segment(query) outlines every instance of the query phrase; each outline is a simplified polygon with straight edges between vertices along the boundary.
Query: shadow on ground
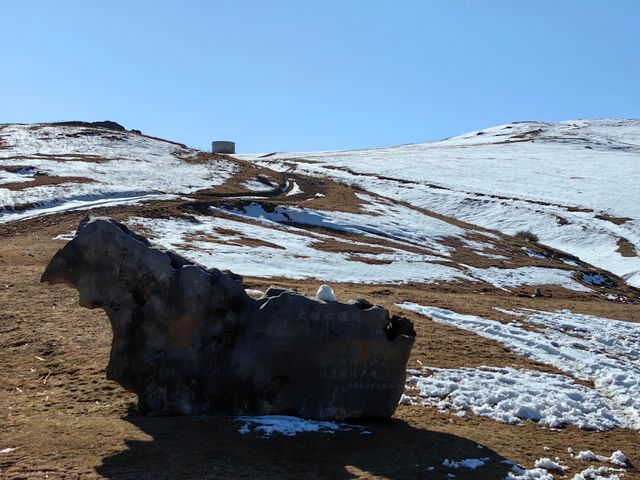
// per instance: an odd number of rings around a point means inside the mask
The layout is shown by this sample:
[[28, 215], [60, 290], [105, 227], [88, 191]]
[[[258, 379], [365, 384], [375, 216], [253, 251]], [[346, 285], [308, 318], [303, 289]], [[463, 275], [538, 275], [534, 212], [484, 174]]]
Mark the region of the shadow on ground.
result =
[[[346, 479], [360, 477], [380, 477], [394, 479], [425, 478], [447, 478], [448, 473], [454, 473], [457, 479], [469, 478], [502, 479], [507, 474], [508, 466], [500, 462], [505, 459], [487, 448], [480, 449], [475, 442], [453, 435], [414, 428], [402, 420], [377, 421], [366, 424], [369, 435], [357, 431], [339, 432], [335, 434], [305, 433], [290, 437], [275, 434], [270, 438], [263, 438], [260, 433], [241, 434], [237, 432], [243, 423], [230, 417], [144, 417], [132, 415], [126, 419], [152, 437], [152, 441], [128, 441], [128, 450], [106, 457], [96, 470], [98, 474], [111, 479], [218, 479], [222, 478], [333, 479]], [[490, 457], [485, 465], [475, 470], [445, 468], [442, 463], [445, 458], [456, 460], [481, 457]], [[428, 466], [436, 467], [429, 472]]]

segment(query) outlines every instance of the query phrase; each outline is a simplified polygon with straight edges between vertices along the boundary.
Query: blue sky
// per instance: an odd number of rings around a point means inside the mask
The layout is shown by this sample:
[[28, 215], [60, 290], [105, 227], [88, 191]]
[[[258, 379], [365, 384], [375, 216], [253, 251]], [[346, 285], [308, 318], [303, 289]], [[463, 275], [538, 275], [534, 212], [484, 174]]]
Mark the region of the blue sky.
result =
[[359, 148], [433, 140], [514, 120], [558, 120], [591, 117], [640, 118], [640, 0], [538, 0], [534, 2], [486, 0], [304, 1], [71, 1], [3, 0], [0, 8], [0, 122], [37, 122], [67, 120], [115, 120], [128, 127], [206, 149], [212, 139], [235, 139], [241, 152]]

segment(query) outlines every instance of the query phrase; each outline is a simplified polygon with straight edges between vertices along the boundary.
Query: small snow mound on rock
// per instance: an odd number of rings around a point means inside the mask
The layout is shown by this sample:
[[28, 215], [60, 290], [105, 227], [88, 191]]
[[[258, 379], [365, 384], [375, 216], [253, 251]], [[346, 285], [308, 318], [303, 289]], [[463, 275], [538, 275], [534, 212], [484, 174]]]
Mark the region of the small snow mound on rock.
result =
[[335, 295], [331, 287], [327, 285], [321, 285], [318, 290], [316, 294], [316, 298], [321, 301], [330, 302], [336, 301]]
[[245, 289], [245, 291], [249, 297], [250, 297], [256, 300], [261, 298], [264, 296], [264, 292], [260, 290], [256, 289]]

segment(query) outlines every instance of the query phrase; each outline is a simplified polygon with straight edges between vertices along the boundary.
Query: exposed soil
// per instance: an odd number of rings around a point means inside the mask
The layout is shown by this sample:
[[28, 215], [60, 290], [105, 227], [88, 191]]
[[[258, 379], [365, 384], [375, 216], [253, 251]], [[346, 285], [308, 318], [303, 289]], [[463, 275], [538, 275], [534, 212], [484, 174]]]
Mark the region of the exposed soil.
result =
[[47, 154], [35, 154], [31, 155], [12, 155], [3, 157], [3, 160], [11, 160], [21, 162], [31, 160], [46, 160], [62, 162], [67, 161], [80, 161], [92, 163], [102, 163], [112, 161], [112, 159], [94, 155], [80, 154], [57, 154], [53, 155]]
[[622, 225], [631, 220], [631, 218], [627, 217], [618, 217], [610, 215], [605, 213], [595, 215], [596, 218], [603, 220], [608, 221], [616, 225]]
[[[39, 284], [39, 278], [50, 257], [65, 244], [53, 237], [73, 231], [85, 213], [72, 212], [0, 226], [0, 449], [11, 447], [16, 450], [0, 454], [0, 477], [9, 479], [56, 478], [168, 479], [215, 478], [443, 478], [451, 471], [442, 466], [443, 459], [490, 457], [487, 466], [473, 471], [455, 470], [456, 478], [504, 478], [508, 467], [499, 461], [507, 458], [531, 468], [536, 458], [558, 456], [571, 467], [568, 478], [591, 464], [569, 458], [566, 447], [606, 454], [620, 448], [635, 466], [640, 465], [639, 432], [621, 429], [604, 432], [589, 432], [572, 428], [553, 430], [528, 421], [522, 426], [506, 425], [474, 415], [458, 416], [439, 413], [436, 409], [401, 405], [391, 421], [363, 422], [371, 433], [304, 434], [292, 437], [263, 438], [258, 434], [241, 435], [238, 431], [243, 422], [227, 417], [140, 417], [132, 407], [135, 397], [104, 377], [111, 341], [110, 325], [103, 311], [79, 308], [76, 291], [66, 286]], [[483, 365], [524, 367], [548, 371], [555, 370], [514, 354], [497, 343], [398, 309], [394, 304], [409, 300], [504, 321], [510, 319], [493, 307], [553, 310], [562, 308], [631, 321], [640, 320], [640, 305], [602, 300], [601, 296], [568, 291], [555, 287], [541, 289], [552, 297], [531, 298], [534, 286], [506, 292], [475, 283], [374, 285], [338, 284], [332, 285], [340, 301], [362, 296], [411, 318], [419, 335], [408, 366], [462, 367]], [[92, 212], [123, 219], [130, 215], [165, 216], [185, 214], [182, 201], [96, 210]], [[320, 282], [246, 278], [247, 287], [264, 289], [273, 283], [313, 295]], [[639, 471], [629, 467], [625, 479], [640, 479]]]
[[617, 250], [621, 256], [626, 257], [634, 257], [639, 256], [636, 250], [634, 245], [625, 238], [619, 238], [617, 245], [618, 246]]
[[93, 183], [94, 180], [84, 177], [71, 177], [47, 175], [40, 174], [35, 176], [32, 181], [23, 182], [5, 183], [1, 185], [3, 188], [15, 191], [23, 190], [27, 188], [48, 185], [58, 185], [68, 183], [76, 183], [80, 184]]

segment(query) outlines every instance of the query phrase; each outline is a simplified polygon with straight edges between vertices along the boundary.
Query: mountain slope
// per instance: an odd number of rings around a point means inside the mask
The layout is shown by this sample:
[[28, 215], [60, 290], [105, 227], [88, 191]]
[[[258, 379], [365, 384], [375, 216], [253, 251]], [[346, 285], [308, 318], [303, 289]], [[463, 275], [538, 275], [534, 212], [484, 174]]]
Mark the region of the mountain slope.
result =
[[581, 120], [557, 123], [519, 122], [470, 133], [437, 142], [378, 149], [348, 151], [274, 154], [263, 158], [259, 156], [242, 156], [270, 168], [331, 177], [377, 193], [406, 201], [414, 205], [476, 225], [500, 231], [512, 235], [521, 230], [530, 230], [539, 237], [541, 243], [572, 254], [589, 263], [616, 273], [632, 285], [640, 286], [640, 173], [640, 120]]
[[37, 125], [0, 125], [0, 222], [7, 222], [57, 211], [162, 198], [166, 199], [222, 183], [233, 174], [233, 165], [223, 159], [204, 164], [197, 162], [197, 151], [178, 144], [137, 134], [95, 127], [41, 124]]
[[[0, 476], [10, 478], [143, 478], [214, 477], [419, 478], [550, 478], [555, 461], [566, 467], [565, 475], [623, 474], [637, 479], [640, 375], [640, 296], [635, 283], [638, 207], [632, 201], [638, 190], [638, 121], [597, 120], [555, 124], [515, 123], [432, 143], [370, 150], [251, 156], [214, 155], [141, 134], [84, 123], [0, 126], [0, 412]], [[392, 420], [350, 430], [292, 419], [228, 418], [151, 418], [136, 416], [131, 394], [104, 378], [110, 352], [111, 330], [103, 311], [78, 308], [76, 292], [64, 285], [43, 285], [38, 281], [46, 264], [87, 214], [112, 216], [159, 244], [205, 265], [242, 274], [246, 289], [263, 290], [274, 284], [314, 296], [320, 285], [330, 283], [339, 302], [363, 297], [413, 321], [418, 336], [409, 363], [406, 392]], [[533, 230], [545, 244], [510, 235], [518, 230]], [[286, 433], [307, 432], [293, 437], [278, 434], [278, 423], [288, 425]], [[626, 284], [615, 272], [629, 273]], [[277, 432], [264, 439], [260, 431]]]

